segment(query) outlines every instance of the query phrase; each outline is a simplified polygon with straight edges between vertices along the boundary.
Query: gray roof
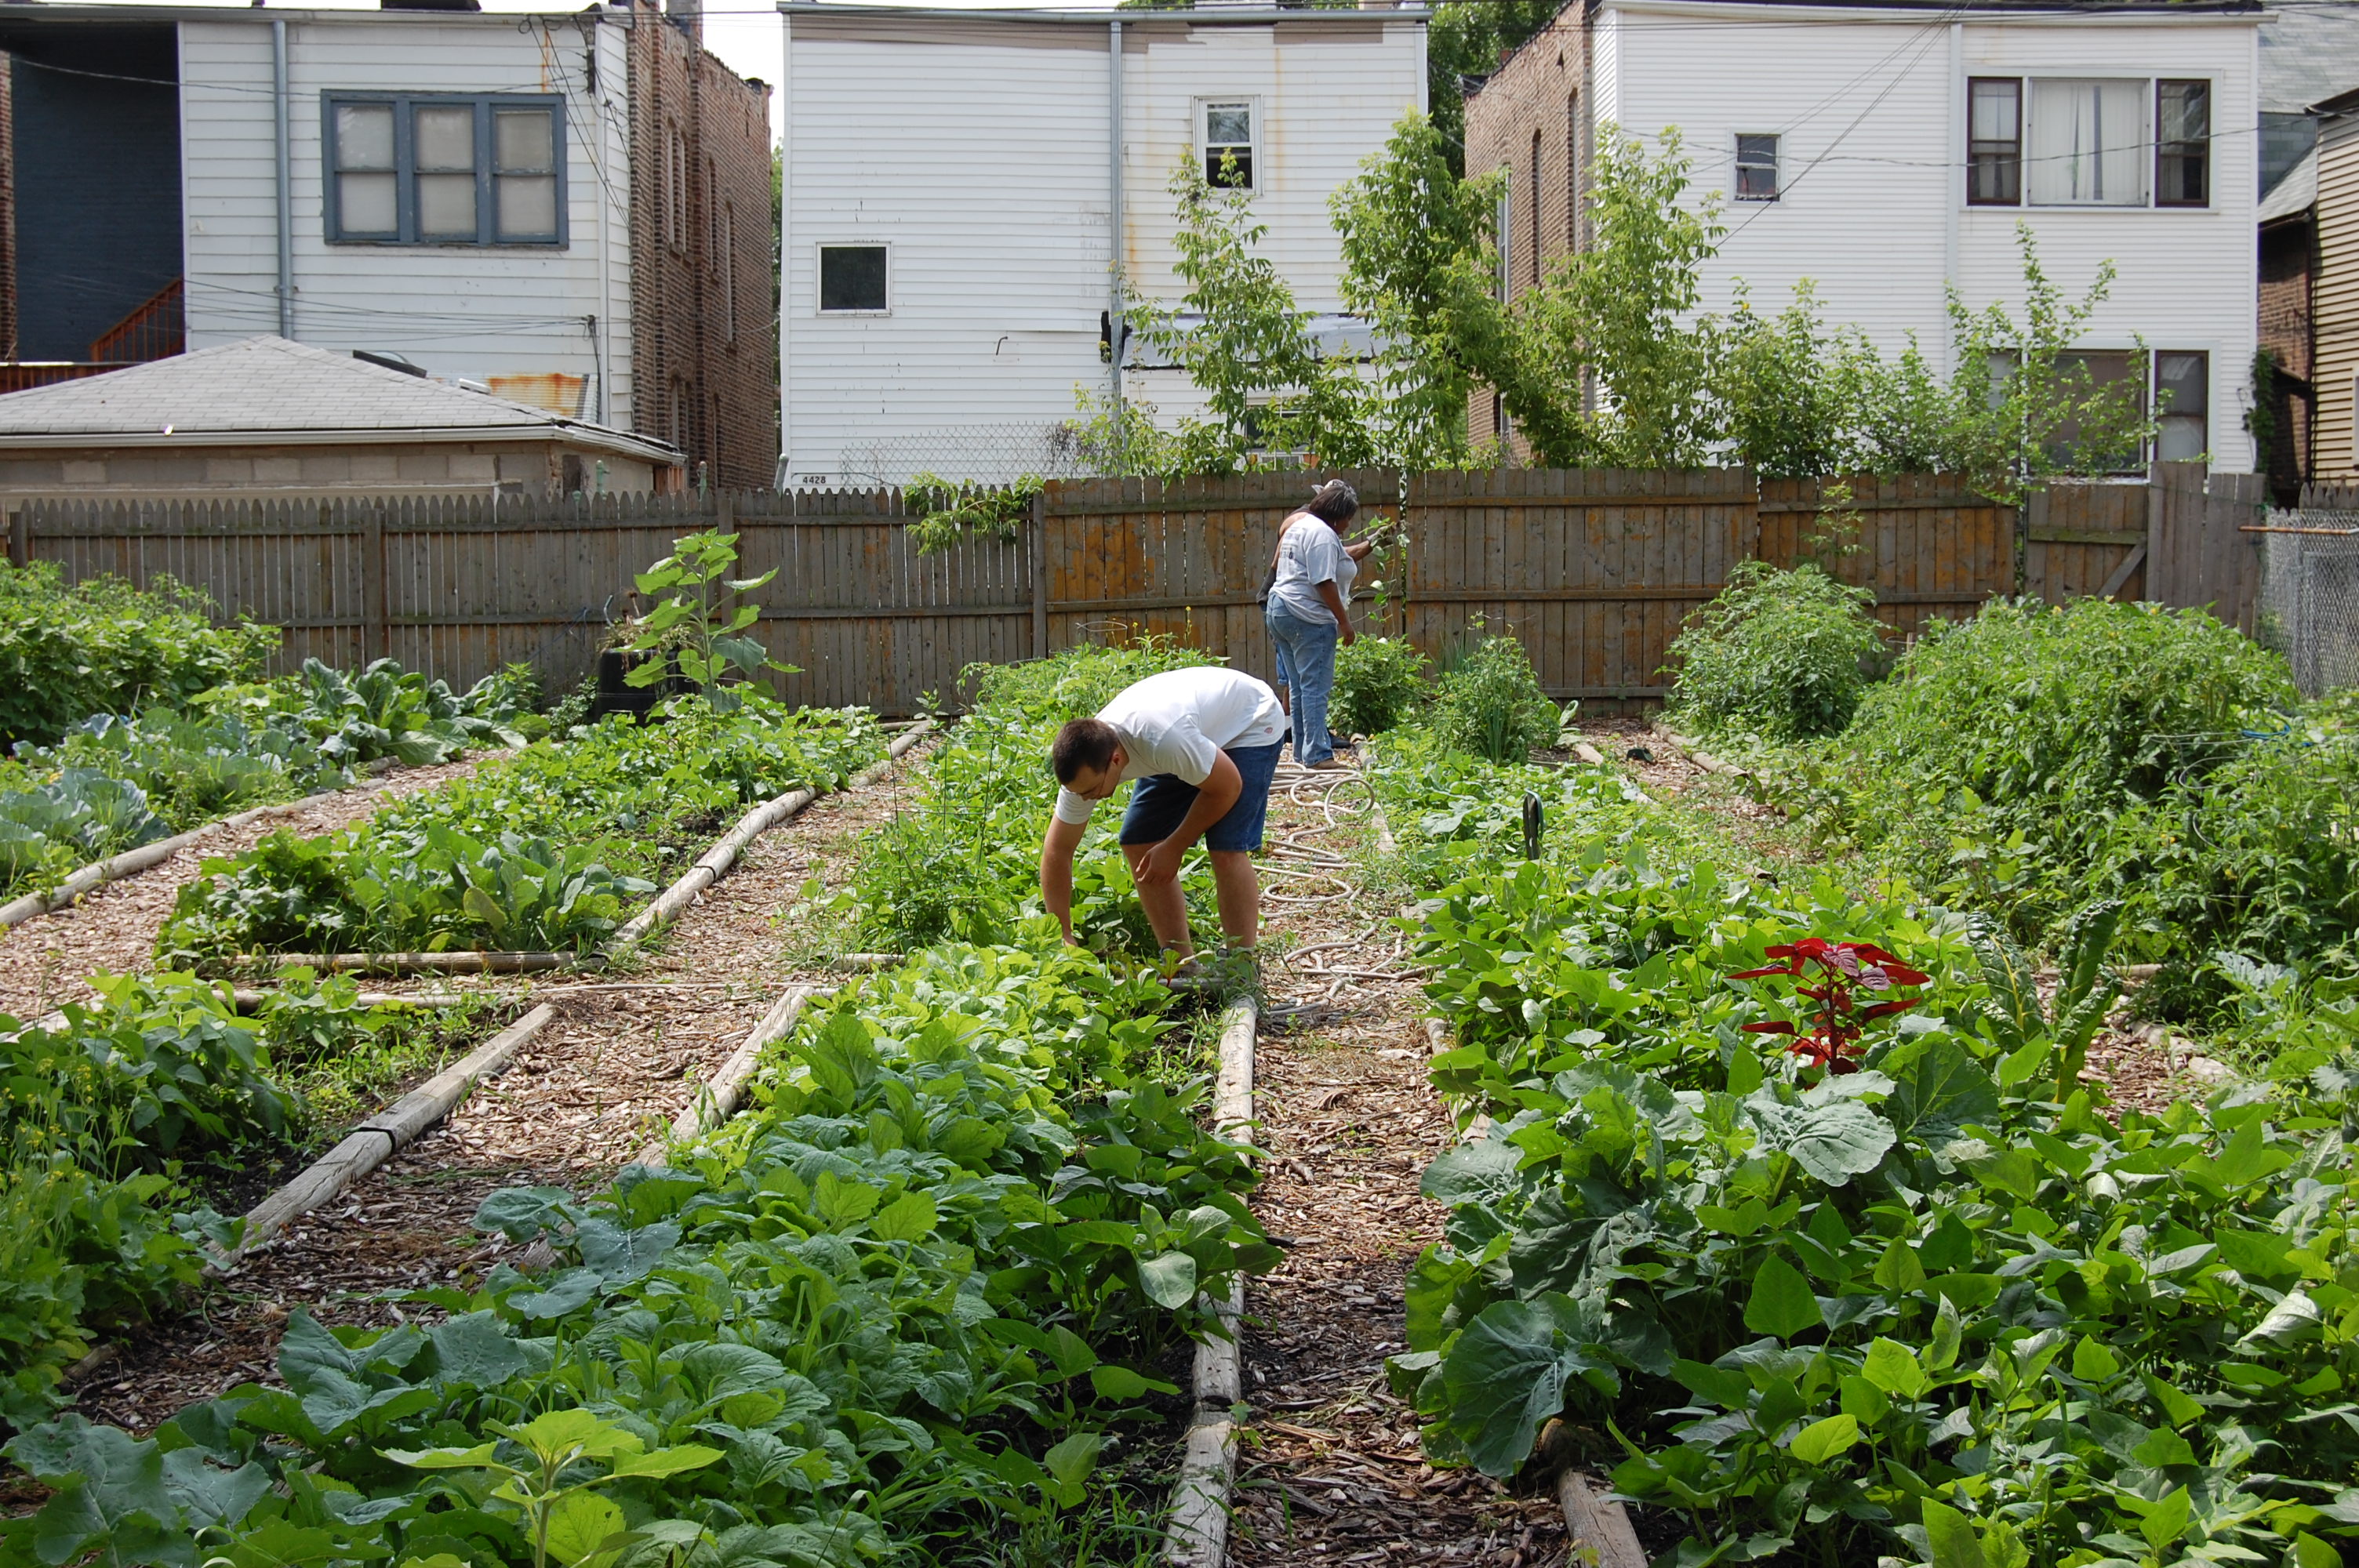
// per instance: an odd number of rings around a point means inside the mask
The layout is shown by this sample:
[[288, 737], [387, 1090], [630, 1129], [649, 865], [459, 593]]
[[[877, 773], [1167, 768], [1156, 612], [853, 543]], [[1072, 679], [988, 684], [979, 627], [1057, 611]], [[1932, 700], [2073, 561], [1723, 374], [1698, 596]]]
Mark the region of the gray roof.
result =
[[410, 441], [423, 439], [558, 439], [658, 462], [678, 462], [681, 454], [661, 442], [480, 392], [414, 375], [266, 334], [80, 379], [0, 395], [0, 447], [84, 444], [195, 445]]
[[2266, 114], [2295, 114], [2359, 85], [2359, 4], [2306, 1], [2268, 6], [2269, 23], [2258, 30], [2259, 110]]
[[2314, 146], [2278, 180], [2258, 206], [2256, 223], [2264, 226], [2307, 212], [2316, 203], [2318, 184], [2318, 155]]

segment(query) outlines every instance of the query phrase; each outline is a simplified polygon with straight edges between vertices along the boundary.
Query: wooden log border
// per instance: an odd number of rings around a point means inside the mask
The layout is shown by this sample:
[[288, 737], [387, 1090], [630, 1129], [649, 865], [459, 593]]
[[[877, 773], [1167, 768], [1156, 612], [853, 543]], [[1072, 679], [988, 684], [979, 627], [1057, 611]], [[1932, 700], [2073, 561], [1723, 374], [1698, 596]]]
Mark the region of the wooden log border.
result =
[[238, 1259], [277, 1235], [293, 1220], [334, 1199], [442, 1119], [477, 1083], [504, 1070], [520, 1050], [557, 1015], [553, 1005], [542, 1003], [461, 1060], [351, 1130], [336, 1147], [250, 1209], [236, 1249], [215, 1262], [214, 1271], [226, 1271]]
[[[315, 791], [291, 801], [256, 807], [82, 867], [52, 892], [28, 893], [0, 906], [0, 930], [68, 908], [97, 887], [145, 871], [211, 834], [239, 828], [272, 816], [288, 815], [313, 802], [365, 786], [358, 784]], [[372, 777], [382, 775], [395, 765], [393, 758], [381, 758], [360, 770]]]
[[[1223, 1301], [1207, 1303], [1227, 1325], [1227, 1336], [1201, 1341], [1196, 1346], [1192, 1380], [1193, 1413], [1178, 1476], [1161, 1559], [1170, 1568], [1223, 1568], [1226, 1556], [1243, 1394], [1240, 1334], [1244, 1306], [1243, 1280], [1237, 1278]], [[1214, 1130], [1218, 1136], [1242, 1142], [1250, 1141], [1254, 1122], [1254, 1060], [1259, 1016], [1257, 1001], [1249, 996], [1231, 1003], [1223, 1015], [1214, 1102]]]

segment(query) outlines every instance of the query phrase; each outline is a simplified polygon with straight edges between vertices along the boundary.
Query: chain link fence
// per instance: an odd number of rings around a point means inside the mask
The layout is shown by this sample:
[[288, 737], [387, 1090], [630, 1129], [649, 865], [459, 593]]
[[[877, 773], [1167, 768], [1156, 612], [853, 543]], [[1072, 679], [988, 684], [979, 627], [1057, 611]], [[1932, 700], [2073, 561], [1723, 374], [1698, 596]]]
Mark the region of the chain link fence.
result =
[[1044, 478], [1078, 478], [1095, 473], [1079, 430], [1070, 422], [959, 426], [845, 446], [840, 455], [841, 473], [848, 480], [883, 485], [902, 485], [919, 473], [929, 473], [953, 483], [1009, 484], [1029, 474]]
[[2261, 568], [2257, 632], [2260, 641], [2287, 655], [2299, 688], [2311, 697], [2328, 689], [2359, 685], [2359, 511], [2307, 509], [2270, 512], [2261, 535]]

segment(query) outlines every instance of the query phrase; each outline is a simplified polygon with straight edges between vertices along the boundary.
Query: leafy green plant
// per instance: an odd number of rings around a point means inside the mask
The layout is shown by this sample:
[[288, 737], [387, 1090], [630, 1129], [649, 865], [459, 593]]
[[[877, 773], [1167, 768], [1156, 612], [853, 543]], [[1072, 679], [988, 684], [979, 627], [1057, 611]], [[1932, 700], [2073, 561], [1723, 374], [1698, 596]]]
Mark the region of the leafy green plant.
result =
[[1756, 560], [1735, 565], [1721, 595], [1696, 611], [1669, 646], [1669, 658], [1677, 676], [1669, 709], [1675, 718], [1707, 733], [1745, 730], [1777, 741], [1837, 734], [1849, 725], [1884, 650], [1879, 626], [1864, 609], [1874, 601], [1870, 591], [1848, 588], [1808, 562], [1786, 571]]
[[480, 768], [469, 778], [406, 799], [338, 835], [310, 840], [283, 830], [184, 887], [158, 939], [158, 953], [183, 966], [267, 953], [513, 948], [577, 952], [601, 943], [683, 849], [703, 843], [731, 814], [799, 785], [831, 788], [883, 753], [881, 730], [865, 712], [788, 709], [758, 690], [745, 690], [727, 710], [688, 704], [658, 727], [610, 720], [562, 744], [545, 741]]
[[669, 593], [630, 626], [624, 652], [639, 656], [625, 677], [633, 687], [650, 687], [675, 675], [695, 686], [713, 712], [732, 711], [743, 698], [725, 683], [734, 678], [750, 680], [764, 671], [799, 673], [770, 658], [761, 643], [744, 634], [760, 619], [760, 606], [737, 599], [774, 579], [777, 568], [751, 579], [731, 579], [726, 575], [737, 561], [736, 535], [709, 530], [675, 539], [673, 552], [635, 578], [636, 590], [645, 595]]
[[1410, 716], [1426, 690], [1428, 662], [1423, 654], [1405, 640], [1363, 634], [1351, 643], [1337, 648], [1334, 691], [1330, 711], [1330, 728], [1339, 734], [1377, 735], [1392, 730]]
[[1030, 516], [1032, 503], [1045, 490], [1046, 481], [1038, 474], [1023, 474], [1010, 485], [992, 486], [947, 481], [928, 470], [912, 476], [905, 491], [912, 508], [924, 507], [924, 514], [908, 525], [920, 556], [943, 552], [972, 535], [1012, 542]]
[[205, 596], [162, 577], [143, 590], [111, 576], [67, 585], [55, 564], [36, 561], [24, 567], [0, 563], [0, 748], [52, 742], [89, 714], [123, 712], [152, 705], [178, 707], [203, 689], [250, 677], [279, 643], [277, 629], [244, 621], [215, 626]]
[[1554, 744], [1562, 728], [1560, 709], [1547, 697], [1519, 641], [1508, 634], [1487, 634], [1479, 616], [1466, 629], [1473, 641], [1448, 661], [1439, 680], [1430, 723], [1448, 744], [1495, 762], [1525, 762], [1533, 749]]

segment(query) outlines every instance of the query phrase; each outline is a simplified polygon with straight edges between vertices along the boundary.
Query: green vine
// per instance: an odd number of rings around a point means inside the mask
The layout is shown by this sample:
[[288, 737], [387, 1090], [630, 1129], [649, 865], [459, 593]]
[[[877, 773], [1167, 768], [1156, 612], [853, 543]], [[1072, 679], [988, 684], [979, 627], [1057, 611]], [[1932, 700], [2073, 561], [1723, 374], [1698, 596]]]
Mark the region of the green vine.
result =
[[2251, 365], [2252, 406], [2245, 416], [2245, 424], [2254, 441], [2253, 470], [2265, 476], [2271, 471], [2271, 457], [2277, 434], [2275, 384], [2277, 367], [2273, 351], [2264, 346], [2256, 350]]
[[1033, 501], [1044, 492], [1047, 481], [1040, 475], [1026, 473], [1008, 486], [985, 486], [968, 481], [953, 483], [928, 470], [914, 475], [905, 492], [912, 512], [923, 507], [925, 513], [908, 525], [922, 557], [945, 552], [970, 535], [979, 535], [1013, 542], [1030, 515]]

